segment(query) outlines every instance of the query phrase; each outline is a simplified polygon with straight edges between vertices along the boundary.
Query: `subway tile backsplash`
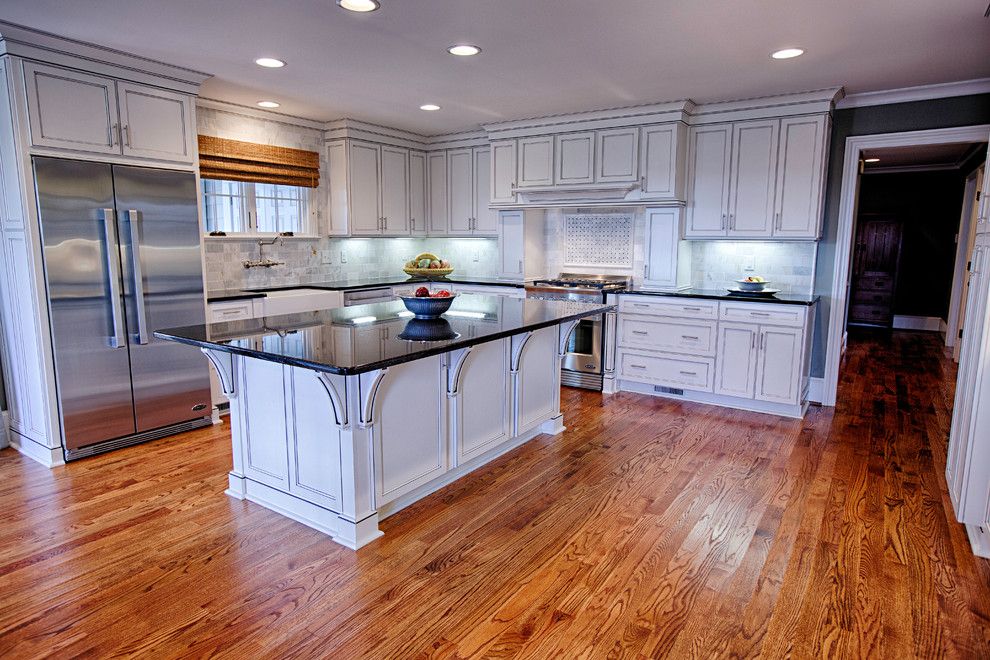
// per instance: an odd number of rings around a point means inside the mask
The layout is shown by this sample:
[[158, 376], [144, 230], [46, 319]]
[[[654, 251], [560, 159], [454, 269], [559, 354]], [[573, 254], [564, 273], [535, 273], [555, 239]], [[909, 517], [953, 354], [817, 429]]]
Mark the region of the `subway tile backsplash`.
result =
[[496, 238], [353, 238], [285, 239], [283, 244], [263, 247], [263, 258], [286, 262], [270, 268], [244, 268], [243, 261], [261, 259], [257, 239], [205, 238], [207, 290], [239, 288], [259, 288], [327, 281], [344, 281], [357, 278], [400, 276], [405, 262], [422, 252], [431, 252], [452, 262], [457, 276], [496, 277], [498, 272], [498, 248]]
[[735, 280], [752, 275], [759, 275], [771, 281], [770, 287], [779, 289], [786, 293], [812, 293], [816, 255], [816, 243], [807, 241], [795, 242], [733, 241], [688, 241], [692, 251], [691, 268], [692, 286], [696, 288], [719, 289], [735, 286]]

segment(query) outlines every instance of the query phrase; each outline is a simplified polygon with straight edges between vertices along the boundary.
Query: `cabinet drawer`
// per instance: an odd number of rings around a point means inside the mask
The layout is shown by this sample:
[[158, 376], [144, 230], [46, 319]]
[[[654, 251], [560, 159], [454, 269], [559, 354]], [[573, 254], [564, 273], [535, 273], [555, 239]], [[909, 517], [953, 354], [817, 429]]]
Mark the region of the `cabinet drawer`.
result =
[[879, 276], [862, 276], [857, 279], [855, 286], [857, 290], [872, 291], [884, 291], [889, 292], [893, 291], [894, 279], [888, 276], [881, 275]]
[[716, 322], [675, 319], [644, 319], [633, 317], [621, 317], [619, 325], [619, 346], [664, 351], [694, 355], [713, 357], [715, 352]]
[[865, 304], [886, 306], [891, 304], [892, 300], [892, 296], [890, 292], [863, 290], [856, 290], [853, 294], [853, 302]]
[[677, 356], [673, 355], [659, 355], [651, 356], [638, 353], [623, 352], [620, 359], [620, 377], [632, 380], [663, 385], [676, 388], [713, 392], [714, 359]]
[[853, 322], [878, 323], [890, 323], [892, 316], [890, 307], [886, 305], [876, 305], [855, 303], [850, 305], [849, 316], [849, 320]]
[[762, 325], [775, 325], [800, 327], [804, 325], [807, 309], [802, 305], [784, 305], [768, 303], [746, 303], [722, 302], [720, 319], [727, 321], [758, 323]]
[[213, 303], [209, 303], [209, 308], [210, 322], [215, 323], [229, 321], [248, 319], [253, 318], [253, 304], [251, 300], [246, 300], [242, 301], [237, 301]]
[[654, 297], [637, 295], [638, 296], [621, 296], [619, 303], [619, 311], [632, 314], [647, 314], [663, 316], [703, 319], [718, 319], [718, 301], [685, 298], [672, 296], [667, 297], [661, 296]]

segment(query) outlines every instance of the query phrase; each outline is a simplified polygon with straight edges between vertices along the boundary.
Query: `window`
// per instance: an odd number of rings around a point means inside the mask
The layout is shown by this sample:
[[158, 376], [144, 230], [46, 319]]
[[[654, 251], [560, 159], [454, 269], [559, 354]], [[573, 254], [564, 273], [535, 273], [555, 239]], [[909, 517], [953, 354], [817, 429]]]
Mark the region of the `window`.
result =
[[213, 179], [202, 179], [206, 232], [219, 232], [250, 235], [289, 232], [305, 235], [315, 233], [311, 226], [309, 208], [310, 188], [296, 186], [261, 183], [250, 183]]

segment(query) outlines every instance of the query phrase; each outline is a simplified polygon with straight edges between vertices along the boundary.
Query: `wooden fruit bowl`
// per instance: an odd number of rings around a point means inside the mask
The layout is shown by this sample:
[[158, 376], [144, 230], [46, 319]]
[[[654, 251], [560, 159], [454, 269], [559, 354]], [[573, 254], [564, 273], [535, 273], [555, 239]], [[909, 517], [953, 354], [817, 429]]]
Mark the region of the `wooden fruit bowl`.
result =
[[[454, 271], [453, 267], [443, 268], [419, 268], [403, 267], [403, 271], [410, 276], [427, 278], [429, 279], [445, 277]], [[415, 257], [413, 261], [417, 262], [423, 259], [427, 259], [440, 261], [439, 257], [431, 253], [421, 253]]]

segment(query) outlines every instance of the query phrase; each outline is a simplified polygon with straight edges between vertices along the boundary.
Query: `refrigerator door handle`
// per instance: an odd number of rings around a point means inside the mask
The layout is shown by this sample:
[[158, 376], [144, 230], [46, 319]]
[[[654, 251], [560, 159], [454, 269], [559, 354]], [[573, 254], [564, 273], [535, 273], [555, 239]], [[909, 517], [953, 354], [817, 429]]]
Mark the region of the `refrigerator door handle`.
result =
[[130, 242], [130, 249], [137, 316], [137, 338], [138, 344], [148, 344], [150, 340], [147, 325], [147, 318], [144, 295], [144, 279], [141, 262], [140, 243], [140, 212], [132, 209], [127, 211]]
[[104, 229], [104, 243], [108, 276], [108, 284], [113, 331], [113, 335], [109, 338], [108, 345], [112, 348], [120, 348], [126, 345], [123, 311], [121, 299], [120, 282], [121, 276], [118, 258], [117, 241], [114, 230], [115, 220], [115, 210], [111, 208], [103, 208], [101, 212]]

